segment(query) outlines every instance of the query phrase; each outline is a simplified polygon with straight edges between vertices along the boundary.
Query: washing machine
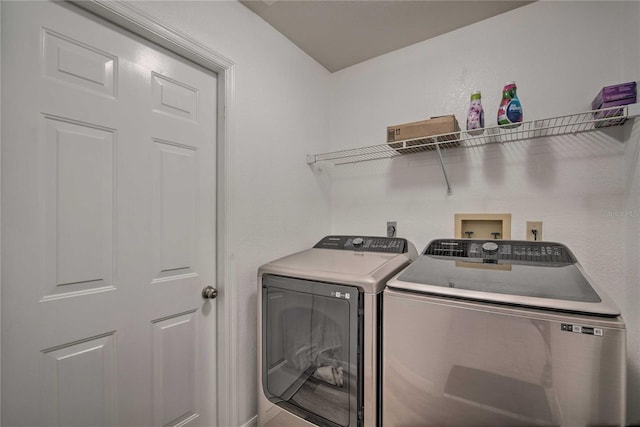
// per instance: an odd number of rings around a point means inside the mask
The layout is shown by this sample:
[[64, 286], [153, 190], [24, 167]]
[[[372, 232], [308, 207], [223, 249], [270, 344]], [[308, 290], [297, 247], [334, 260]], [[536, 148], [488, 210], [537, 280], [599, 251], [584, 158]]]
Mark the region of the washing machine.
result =
[[351, 427], [379, 425], [379, 371], [381, 294], [387, 280], [417, 257], [415, 246], [403, 238], [348, 236], [326, 236], [312, 248], [274, 261], [261, 266], [258, 271], [258, 328], [259, 334], [258, 357], [258, 425], [274, 427], [305, 426]]
[[431, 242], [417, 260], [389, 281], [384, 292], [382, 403], [384, 426], [495, 427], [504, 426], [625, 426], [626, 352], [626, 335], [625, 324], [615, 303], [590, 279], [569, 249], [560, 243], [521, 241], [486, 241], [466, 239], [439, 239]]

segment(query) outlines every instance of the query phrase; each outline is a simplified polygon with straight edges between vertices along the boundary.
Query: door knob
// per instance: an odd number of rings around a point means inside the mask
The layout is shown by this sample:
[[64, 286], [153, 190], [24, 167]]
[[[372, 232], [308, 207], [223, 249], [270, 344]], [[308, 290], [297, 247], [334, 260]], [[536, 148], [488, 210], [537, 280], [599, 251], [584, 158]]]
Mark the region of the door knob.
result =
[[218, 290], [213, 287], [209, 285], [202, 289], [202, 297], [206, 299], [215, 299], [218, 295]]

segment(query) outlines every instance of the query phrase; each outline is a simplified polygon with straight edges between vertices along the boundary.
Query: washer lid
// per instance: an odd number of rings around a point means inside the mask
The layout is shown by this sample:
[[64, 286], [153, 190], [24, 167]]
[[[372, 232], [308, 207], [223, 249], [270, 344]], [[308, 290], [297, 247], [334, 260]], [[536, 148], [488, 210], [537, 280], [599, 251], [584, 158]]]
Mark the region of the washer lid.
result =
[[[485, 301], [607, 316], [618, 316], [621, 312], [603, 291], [597, 289], [565, 246], [556, 243], [500, 241], [485, 246], [486, 242], [465, 240], [459, 245], [454, 245], [455, 240], [433, 241], [416, 261], [387, 283], [389, 287], [404, 290]], [[448, 255], [433, 255], [434, 244], [449, 248]], [[536, 247], [538, 255], [532, 256], [532, 247]], [[546, 247], [555, 248], [548, 255]], [[542, 245], [546, 248], [541, 256]]]

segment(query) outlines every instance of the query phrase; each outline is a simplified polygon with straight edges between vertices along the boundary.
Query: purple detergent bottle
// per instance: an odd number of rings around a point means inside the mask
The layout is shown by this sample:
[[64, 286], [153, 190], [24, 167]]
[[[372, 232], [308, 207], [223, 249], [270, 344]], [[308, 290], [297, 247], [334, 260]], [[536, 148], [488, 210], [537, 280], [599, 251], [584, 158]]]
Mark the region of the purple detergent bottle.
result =
[[481, 91], [476, 91], [471, 94], [470, 101], [470, 105], [467, 118], [467, 133], [470, 135], [481, 135], [484, 131], [484, 113], [483, 108], [481, 102]]

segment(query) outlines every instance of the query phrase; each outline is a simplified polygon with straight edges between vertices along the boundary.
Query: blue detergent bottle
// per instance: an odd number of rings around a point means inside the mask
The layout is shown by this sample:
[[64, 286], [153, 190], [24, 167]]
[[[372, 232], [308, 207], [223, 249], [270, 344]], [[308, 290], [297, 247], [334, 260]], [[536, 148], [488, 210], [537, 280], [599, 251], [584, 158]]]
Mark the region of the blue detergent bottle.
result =
[[502, 99], [498, 109], [497, 120], [498, 125], [508, 128], [514, 128], [520, 125], [523, 120], [522, 106], [517, 95], [517, 85], [512, 81], [504, 85]]

